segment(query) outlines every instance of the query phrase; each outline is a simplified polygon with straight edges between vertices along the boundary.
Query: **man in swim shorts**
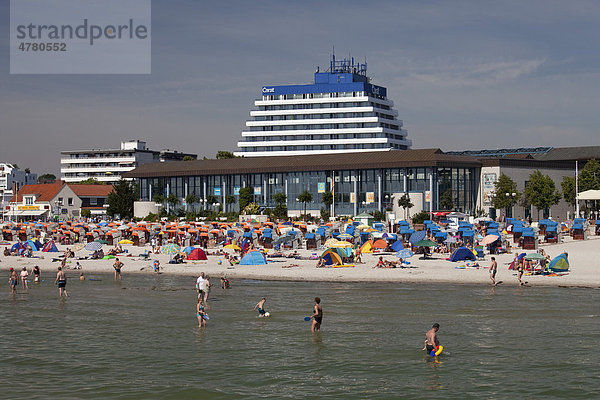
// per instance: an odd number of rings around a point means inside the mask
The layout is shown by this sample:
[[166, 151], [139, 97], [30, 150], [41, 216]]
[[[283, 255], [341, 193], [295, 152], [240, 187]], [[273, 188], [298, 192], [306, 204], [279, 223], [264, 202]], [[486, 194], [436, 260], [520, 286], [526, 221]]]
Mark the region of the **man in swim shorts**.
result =
[[196, 287], [198, 294], [198, 299], [204, 299], [204, 279], [205, 275], [204, 272], [201, 272], [200, 276], [197, 278]]
[[10, 274], [8, 282], [9, 282], [11, 293], [16, 293], [16, 287], [18, 283], [18, 275], [16, 271], [11, 267], [9, 271], [10, 271]]
[[66, 275], [62, 269], [59, 265], [57, 275], [55, 280], [55, 284], [57, 284], [59, 289], [59, 297], [63, 296], [68, 297], [68, 294], [66, 290], [67, 279]]
[[311, 332], [316, 332], [320, 331], [320, 327], [322, 322], [323, 312], [322, 308], [320, 304], [321, 299], [319, 297], [315, 297], [314, 302], [315, 302], [313, 315], [310, 317], [313, 319], [311, 328]]
[[264, 305], [266, 301], [266, 297], [263, 297], [255, 306], [253, 310], [257, 310], [258, 308], [259, 317], [263, 317], [265, 314]]
[[439, 342], [437, 336], [437, 330], [438, 332], [440, 326], [438, 323], [434, 323], [431, 329], [426, 332], [425, 348], [427, 352], [428, 356], [430, 354], [432, 350], [433, 350], [437, 351], [439, 344]]
[[113, 267], [115, 271], [114, 279], [117, 280], [122, 280], [121, 269], [122, 268], [124, 264], [121, 262], [120, 262], [119, 258], [116, 258]]

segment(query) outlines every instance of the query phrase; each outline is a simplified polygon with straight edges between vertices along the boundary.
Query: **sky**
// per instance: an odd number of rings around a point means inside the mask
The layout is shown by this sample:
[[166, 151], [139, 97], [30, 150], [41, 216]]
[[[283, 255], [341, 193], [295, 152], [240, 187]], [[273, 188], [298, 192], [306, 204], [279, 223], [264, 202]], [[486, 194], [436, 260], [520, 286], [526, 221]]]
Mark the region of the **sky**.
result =
[[438, 148], [448, 150], [509, 148], [539, 146], [576, 146], [599, 145], [600, 99], [600, 2], [591, 1], [402, 1], [229, 1], [213, 2], [152, 0], [152, 73], [145, 75], [9, 75], [10, 2], [0, 0], [0, 162], [12, 162], [39, 174], [48, 173], [60, 174], [60, 151], [99, 148], [119, 148], [121, 140], [136, 139], [147, 141], [149, 149], [168, 149], [189, 152], [213, 158], [218, 150], [235, 151], [241, 132], [263, 85], [311, 84], [316, 66], [328, 67], [333, 47], [338, 58], [349, 54], [368, 63], [368, 73], [374, 84], [386, 87], [415, 148]]

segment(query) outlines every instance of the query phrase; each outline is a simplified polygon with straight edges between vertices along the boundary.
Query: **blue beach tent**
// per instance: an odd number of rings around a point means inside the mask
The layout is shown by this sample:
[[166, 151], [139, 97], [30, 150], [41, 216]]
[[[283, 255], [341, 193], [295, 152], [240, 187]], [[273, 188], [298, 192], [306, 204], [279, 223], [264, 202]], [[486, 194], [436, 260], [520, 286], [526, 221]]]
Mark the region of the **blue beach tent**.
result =
[[397, 252], [404, 249], [404, 247], [401, 240], [398, 240], [395, 242], [390, 246], [391, 248], [394, 252]]
[[265, 257], [260, 251], [255, 250], [253, 251], [249, 251], [241, 260], [239, 265], [263, 265], [267, 264]]
[[450, 261], [454, 262], [458, 261], [471, 260], [475, 261], [476, 259], [475, 254], [469, 249], [465, 247], [460, 247], [453, 252], [450, 258]]
[[42, 246], [38, 241], [37, 245], [34, 241], [30, 240], [27, 240], [25, 243], [25, 247], [30, 246], [32, 250], [32, 251], [36, 251], [41, 250]]
[[548, 264], [548, 269], [554, 272], [565, 272], [569, 270], [570, 265], [566, 254], [562, 253], [550, 261], [549, 266]]

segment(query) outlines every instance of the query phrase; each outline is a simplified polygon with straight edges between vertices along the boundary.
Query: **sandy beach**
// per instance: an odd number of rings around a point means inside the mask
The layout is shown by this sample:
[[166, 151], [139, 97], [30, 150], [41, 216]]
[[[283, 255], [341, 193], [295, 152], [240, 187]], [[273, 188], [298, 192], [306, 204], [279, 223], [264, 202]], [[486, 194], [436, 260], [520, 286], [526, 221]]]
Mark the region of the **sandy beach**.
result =
[[[387, 260], [398, 260], [393, 253], [362, 254], [363, 263], [354, 267], [336, 268], [316, 268], [316, 260], [302, 260], [291, 258], [267, 258], [274, 261], [262, 266], [232, 266], [221, 256], [208, 255], [208, 261], [187, 261], [183, 264], [168, 264], [170, 256], [161, 254], [151, 254], [147, 261], [139, 257], [150, 246], [142, 247], [124, 245], [128, 253], [118, 257], [124, 264], [122, 271], [125, 280], [136, 274], [153, 274], [152, 260], [157, 259], [161, 262], [161, 273], [196, 276], [203, 272], [211, 276], [213, 285], [218, 285], [220, 276], [226, 276], [234, 286], [236, 279], [304, 281], [367, 282], [476, 284], [491, 285], [488, 269], [490, 264], [490, 255], [486, 254], [484, 260], [479, 260], [479, 268], [459, 268], [464, 262], [450, 262], [445, 259], [450, 254], [434, 254], [432, 259], [422, 260], [417, 254], [410, 259], [410, 268], [373, 268], [381, 254]], [[523, 276], [530, 286], [583, 287], [600, 288], [600, 236], [591, 236], [587, 241], [573, 241], [569, 236], [560, 244], [544, 244], [540, 246], [553, 258], [563, 252], [568, 252], [570, 263], [570, 273], [562, 276]], [[8, 268], [13, 267], [20, 271], [24, 265], [30, 272], [35, 264], [41, 268], [43, 279], [53, 280], [60, 262], [52, 260], [62, 256], [62, 252], [56, 253], [34, 252], [35, 258], [26, 258], [13, 256], [0, 256], [0, 266], [8, 276]], [[90, 252], [83, 250], [76, 252], [76, 257], [67, 264], [67, 276], [71, 279], [76, 279], [82, 271], [86, 276], [96, 273], [112, 274], [114, 260], [78, 260], [76, 258], [88, 256]], [[518, 285], [516, 272], [508, 269], [508, 265], [513, 259], [513, 254], [495, 255], [498, 265], [497, 279], [503, 281], [503, 285]], [[320, 254], [323, 250], [301, 250], [297, 252], [305, 258], [316, 252]], [[81, 271], [73, 270], [76, 260], [83, 266]], [[72, 246], [58, 246], [59, 251]], [[110, 246], [104, 246], [106, 251]], [[208, 249], [211, 253], [216, 250]]]

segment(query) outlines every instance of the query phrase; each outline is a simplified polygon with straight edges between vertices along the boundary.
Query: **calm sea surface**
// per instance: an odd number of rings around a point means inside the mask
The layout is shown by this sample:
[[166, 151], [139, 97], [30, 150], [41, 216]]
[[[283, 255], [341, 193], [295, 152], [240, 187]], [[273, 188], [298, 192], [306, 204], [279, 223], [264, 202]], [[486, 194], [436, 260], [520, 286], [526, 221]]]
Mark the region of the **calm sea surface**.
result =
[[[95, 275], [96, 281], [69, 280], [70, 299], [59, 300], [52, 278], [12, 297], [5, 286], [0, 304], [0, 325], [2, 360], [0, 366], [1, 398], [58, 399], [116, 398], [121, 399], [297, 398], [596, 398], [600, 397], [599, 360], [600, 290], [555, 288], [380, 284], [302, 283], [236, 280], [229, 291], [220, 290], [217, 280], [211, 294], [208, 327], [199, 330], [195, 314], [194, 277], [150, 276], [125, 275], [123, 282], [115, 283], [110, 276]], [[435, 322], [440, 323], [439, 338], [445, 349], [437, 365], [422, 352], [425, 331]], [[314, 296], [321, 296], [325, 315], [321, 334], [310, 334], [310, 323], [302, 320], [311, 313]], [[260, 320], [252, 308], [262, 296], [268, 297], [266, 308], [273, 316]]]

